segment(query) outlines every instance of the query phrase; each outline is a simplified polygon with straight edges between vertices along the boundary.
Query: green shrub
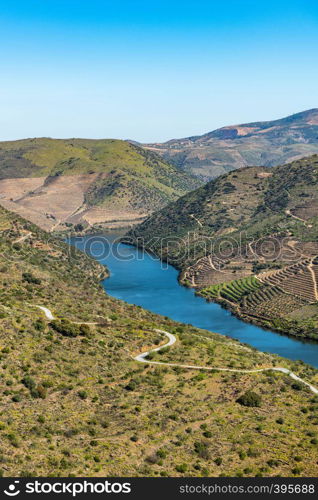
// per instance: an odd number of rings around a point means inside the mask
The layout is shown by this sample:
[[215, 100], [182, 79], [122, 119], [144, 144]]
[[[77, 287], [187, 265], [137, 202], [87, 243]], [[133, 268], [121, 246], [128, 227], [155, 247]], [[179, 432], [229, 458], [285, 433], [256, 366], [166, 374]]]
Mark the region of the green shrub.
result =
[[291, 386], [294, 390], [301, 391], [303, 389], [303, 385], [299, 382], [295, 382], [291, 384]]
[[212, 436], [212, 432], [208, 431], [204, 431], [206, 432], [203, 432], [203, 436], [207, 438], [211, 438]]
[[130, 381], [125, 387], [125, 389], [129, 391], [133, 391], [137, 388], [137, 384], [135, 380], [130, 380]]
[[22, 275], [22, 280], [32, 284], [41, 284], [41, 282], [42, 282], [40, 278], [36, 278], [32, 273], [28, 272], [24, 272]]
[[268, 466], [272, 468], [273, 467], [277, 467], [279, 465], [279, 461], [274, 459], [271, 459], [267, 461]]
[[28, 375], [26, 375], [21, 381], [23, 385], [29, 389], [31, 391], [36, 388], [36, 383], [34, 379]]
[[34, 398], [38, 398], [45, 399], [47, 394], [47, 389], [42, 385], [40, 384], [35, 387], [35, 388], [31, 390], [31, 396]]
[[79, 334], [84, 336], [88, 336], [88, 338], [91, 334], [91, 330], [89, 325], [85, 324], [81, 324], [80, 326], [79, 324]]
[[44, 320], [40, 319], [39, 319], [35, 321], [34, 324], [35, 329], [39, 331], [44, 331], [45, 329], [46, 324]]
[[261, 396], [258, 394], [252, 391], [247, 391], [246, 393], [240, 396], [237, 400], [237, 402], [243, 406], [252, 407], [260, 407], [261, 405]]
[[13, 396], [12, 399], [13, 402], [20, 402], [22, 398], [20, 394], [17, 394]]
[[167, 455], [165, 451], [161, 449], [158, 449], [156, 453], [159, 458], [166, 458]]
[[81, 334], [81, 330], [80, 325], [76, 325], [72, 323], [65, 319], [61, 319], [63, 320], [54, 320], [49, 323], [49, 326], [59, 333], [64, 336], [71, 337], [75, 337]]
[[14, 433], [11, 433], [7, 435], [8, 440], [10, 441], [11, 445], [17, 448], [19, 447], [19, 443], [18, 438]]
[[187, 470], [187, 464], [183, 463], [184, 464], [180, 464], [175, 467], [176, 471], [180, 473], [185, 473]]
[[199, 441], [198, 441], [194, 443], [194, 449], [195, 451], [201, 458], [208, 459], [210, 458], [210, 454], [208, 449], [209, 445], [207, 442]]
[[87, 399], [88, 395], [86, 391], [84, 390], [79, 390], [81, 391], [77, 391], [79, 392], [77, 393], [80, 398], [84, 400]]
[[300, 475], [302, 471], [303, 470], [299, 467], [296, 467], [292, 469], [292, 473], [295, 475]]

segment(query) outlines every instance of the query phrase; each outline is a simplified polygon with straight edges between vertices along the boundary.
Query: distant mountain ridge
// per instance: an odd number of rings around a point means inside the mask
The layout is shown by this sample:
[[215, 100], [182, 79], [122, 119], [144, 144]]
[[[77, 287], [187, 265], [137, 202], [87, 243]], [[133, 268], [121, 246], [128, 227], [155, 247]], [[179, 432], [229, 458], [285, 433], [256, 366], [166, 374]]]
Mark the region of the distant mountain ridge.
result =
[[66, 225], [82, 226], [105, 223], [112, 227], [127, 226], [141, 219], [199, 185], [198, 180], [165, 161], [156, 154], [124, 141], [108, 139], [103, 140], [34, 138], [17, 141], [0, 143], [0, 202], [4, 207], [25, 217], [46, 230], [65, 229]]
[[246, 166], [274, 166], [298, 159], [318, 152], [318, 107], [277, 120], [254, 122], [237, 125], [226, 126], [199, 136], [193, 136], [181, 139], [174, 139], [163, 143], [143, 144], [145, 148], [161, 154], [163, 158], [174, 163], [183, 170], [194, 174], [208, 180], [229, 171]]

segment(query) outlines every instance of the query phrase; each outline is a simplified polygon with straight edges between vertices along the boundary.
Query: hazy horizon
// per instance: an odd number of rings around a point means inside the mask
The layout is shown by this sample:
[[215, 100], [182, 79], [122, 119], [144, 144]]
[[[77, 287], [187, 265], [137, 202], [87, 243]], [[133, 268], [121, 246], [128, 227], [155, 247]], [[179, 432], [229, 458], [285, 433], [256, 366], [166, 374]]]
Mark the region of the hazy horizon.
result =
[[[163, 141], [139, 141], [132, 137], [96, 137], [86, 137], [72, 136], [58, 137], [39, 135], [40, 136], [28, 137], [27, 136], [13, 139], [1, 139], [0, 137], [0, 142], [7, 142], [23, 140], [28, 139], [42, 139], [65, 140], [80, 139], [97, 140], [101, 140], [108, 139], [132, 141], [143, 143], [160, 142], [165, 142]], [[211, 132], [216, 129], [212, 129], [210, 130], [206, 130], [201, 133], [196, 134], [192, 134], [188, 136], [179, 137], [175, 136], [175, 137], [171, 136], [166, 140], [180, 139], [194, 136], [198, 136], [203, 135], [206, 133]], [[222, 127], [239, 125], [252, 123], [251, 119], [250, 121], [237, 123], [239, 122], [225, 124], [217, 128], [222, 128]], [[254, 120], [260, 122], [271, 121], [275, 121], [276, 119], [285, 118], [285, 116], [278, 117], [266, 120]], [[310, 108], [307, 110], [302, 110], [291, 114], [296, 114], [312, 110], [318, 108]]]

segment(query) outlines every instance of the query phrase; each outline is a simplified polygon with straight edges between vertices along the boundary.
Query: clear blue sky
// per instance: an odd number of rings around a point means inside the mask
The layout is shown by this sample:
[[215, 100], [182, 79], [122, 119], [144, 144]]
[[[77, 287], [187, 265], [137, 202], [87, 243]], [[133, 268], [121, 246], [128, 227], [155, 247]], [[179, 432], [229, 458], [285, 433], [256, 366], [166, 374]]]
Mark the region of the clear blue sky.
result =
[[223, 125], [276, 118], [318, 106], [318, 0], [211, 0], [192, 1], [86, 0], [0, 0], [0, 140], [39, 136], [64, 137], [107, 137], [130, 138], [142, 141], [158, 141], [207, 132]]

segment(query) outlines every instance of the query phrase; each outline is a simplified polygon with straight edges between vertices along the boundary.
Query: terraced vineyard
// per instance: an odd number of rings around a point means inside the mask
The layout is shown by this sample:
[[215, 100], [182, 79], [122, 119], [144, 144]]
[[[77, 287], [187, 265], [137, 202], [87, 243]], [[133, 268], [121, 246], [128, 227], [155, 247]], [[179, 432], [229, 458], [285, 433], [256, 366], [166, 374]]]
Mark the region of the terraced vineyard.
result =
[[202, 290], [200, 294], [205, 297], [214, 299], [219, 298], [219, 299], [223, 298], [232, 302], [239, 302], [245, 297], [256, 291], [256, 290], [262, 286], [260, 282], [253, 276], [249, 277], [224, 283], [213, 285], [209, 287]]
[[270, 271], [260, 274], [258, 278], [261, 282], [280, 287], [284, 292], [289, 293], [306, 301], [313, 303], [318, 300], [317, 282], [316, 278], [318, 271], [317, 256], [313, 259], [305, 259], [281, 270], [275, 271]]
[[306, 305], [306, 302], [299, 298], [286, 294], [276, 287], [269, 286], [265, 286], [255, 293], [249, 295], [248, 297], [244, 298], [241, 305], [243, 314], [255, 316], [261, 318], [272, 320], [274, 316], [281, 318]]
[[235, 271], [235, 276], [238, 279], [244, 278], [252, 274], [252, 260], [246, 260], [242, 266], [242, 261], [232, 261], [230, 266], [224, 266], [224, 261], [216, 255], [209, 255], [198, 260], [196, 264], [185, 269], [180, 278], [180, 280], [183, 284], [192, 286], [199, 289], [212, 284], [222, 284], [227, 281], [232, 281], [233, 277], [233, 268]]
[[[263, 272], [259, 275], [217, 284], [201, 289], [196, 293], [209, 300], [213, 300], [227, 305], [237, 314], [244, 319], [250, 319], [280, 331], [287, 331], [290, 335], [305, 336], [316, 339], [318, 335], [318, 308], [317, 293], [318, 257], [311, 259], [306, 259], [280, 270]], [[308, 307], [313, 308], [310, 319], [306, 317]], [[297, 321], [296, 317], [301, 318], [301, 322]]]
[[313, 279], [315, 283], [316, 291], [318, 291], [318, 256], [312, 260], [312, 264], [311, 267], [313, 275]]

